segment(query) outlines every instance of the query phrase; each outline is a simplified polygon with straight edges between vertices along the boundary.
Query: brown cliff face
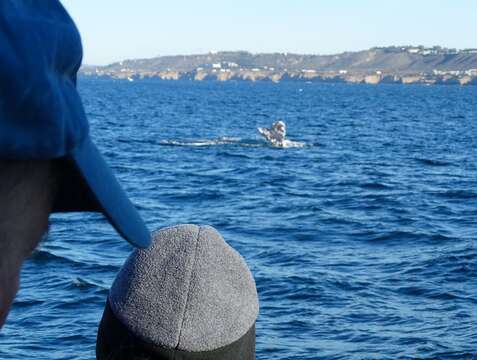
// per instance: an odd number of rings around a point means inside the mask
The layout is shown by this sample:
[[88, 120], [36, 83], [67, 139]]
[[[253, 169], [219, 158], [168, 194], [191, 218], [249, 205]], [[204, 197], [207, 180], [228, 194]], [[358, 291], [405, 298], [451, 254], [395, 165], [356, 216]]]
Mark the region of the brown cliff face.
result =
[[412, 75], [408, 76], [405, 76], [401, 77], [401, 80], [402, 84], [414, 84], [421, 83], [422, 81], [422, 76], [416, 75]]
[[216, 75], [216, 79], [219, 81], [228, 81], [233, 77], [233, 73], [231, 72], [221, 72]]
[[382, 79], [381, 76], [382, 75], [369, 75], [365, 76], [364, 81], [367, 84], [371, 84], [375, 85], [380, 83]]
[[462, 85], [467, 85], [471, 84], [471, 83], [473, 79], [471, 76], [465, 76], [460, 79], [459, 80], [459, 84]]
[[393, 75], [383, 75], [381, 78], [381, 83], [386, 84], [399, 84], [401, 83], [401, 79], [399, 76]]
[[201, 72], [197, 72], [194, 76], [194, 80], [197, 81], [202, 81], [207, 79], [208, 75], [206, 72], [200, 71]]
[[272, 74], [271, 79], [273, 82], [277, 83], [281, 81], [284, 75], [284, 73], [275, 73], [277, 74]]
[[234, 80], [239, 81], [270, 81], [275, 83], [285, 81], [294, 81], [328, 83], [344, 83], [377, 85], [378, 84], [392, 84], [455, 85], [477, 85], [477, 70], [475, 74], [471, 71], [465, 72], [455, 72], [432, 74], [411, 74], [407, 75], [385, 74], [378, 72], [369, 74], [363, 73], [335, 72], [335, 71], [319, 73], [315, 71], [276, 71], [255, 69], [219, 70], [202, 70], [190, 72], [183, 72], [170, 70], [157, 72], [151, 72], [147, 71], [143, 72], [124, 71], [116, 72], [102, 72], [88, 73], [83, 75], [104, 76], [119, 79], [133, 79], [156, 78], [163, 80], [226, 81]]
[[159, 72], [158, 77], [162, 79], [163, 80], [180, 80], [182, 76], [182, 75], [180, 72], [176, 71], [161, 71], [163, 72]]
[[360, 83], [364, 83], [365, 79], [365, 76], [363, 75], [357, 74], [359, 75], [348, 75], [344, 77], [344, 78], [346, 82], [359, 84]]

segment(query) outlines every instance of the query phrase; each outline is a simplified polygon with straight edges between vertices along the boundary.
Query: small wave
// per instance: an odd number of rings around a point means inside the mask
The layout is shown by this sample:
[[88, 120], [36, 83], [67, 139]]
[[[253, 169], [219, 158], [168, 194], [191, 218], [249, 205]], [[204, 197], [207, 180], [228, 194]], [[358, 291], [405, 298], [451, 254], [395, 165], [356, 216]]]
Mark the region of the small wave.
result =
[[398, 293], [409, 296], [422, 297], [439, 300], [450, 301], [460, 300], [464, 301], [468, 301], [474, 304], [475, 300], [470, 297], [464, 297], [457, 294], [453, 292], [441, 289], [430, 288], [425, 286], [418, 286], [414, 285], [412, 286], [404, 286], [397, 289]]
[[234, 158], [253, 159], [254, 158], [245, 154], [237, 153], [236, 153], [225, 151], [220, 151], [216, 154], [219, 156], [229, 157]]
[[432, 192], [432, 194], [441, 197], [451, 199], [473, 199], [477, 198], [477, 192], [469, 190], [447, 190], [449, 191], [444, 191]]
[[72, 286], [76, 288], [83, 289], [94, 289], [103, 290], [107, 290], [109, 289], [105, 286], [101, 285], [94, 282], [81, 277], [77, 277], [72, 279]]
[[446, 351], [442, 352], [434, 352], [432, 358], [438, 359], [461, 360], [475, 360], [475, 352], [473, 351]]
[[71, 259], [64, 256], [60, 256], [52, 253], [47, 250], [43, 249], [36, 249], [32, 254], [30, 258], [31, 261], [38, 262], [56, 262], [73, 264], [77, 264], [77, 262]]
[[391, 187], [382, 183], [376, 182], [371, 182], [369, 183], [364, 183], [359, 185], [360, 187], [364, 189], [375, 190], [387, 190], [392, 189]]
[[441, 167], [449, 166], [453, 165], [452, 163], [440, 160], [431, 159], [423, 158], [415, 158], [416, 161], [420, 163], [428, 166]]
[[82, 261], [77, 259], [73, 259], [65, 255], [56, 254], [44, 248], [40, 248], [35, 250], [29, 258], [30, 262], [43, 264], [44, 263], [67, 264], [65, 265], [86, 268], [100, 268], [104, 271], [117, 271], [117, 266], [111, 265], [106, 263], [90, 262], [86, 263]]
[[27, 308], [29, 307], [38, 306], [44, 303], [44, 301], [36, 299], [31, 299], [27, 300], [15, 300], [14, 305], [17, 308]]
[[400, 230], [393, 231], [370, 235], [370, 241], [378, 243], [381, 242], [390, 242], [397, 241], [401, 243], [407, 241], [423, 241], [440, 242], [452, 240], [452, 238], [446, 236], [441, 234], [432, 234]]

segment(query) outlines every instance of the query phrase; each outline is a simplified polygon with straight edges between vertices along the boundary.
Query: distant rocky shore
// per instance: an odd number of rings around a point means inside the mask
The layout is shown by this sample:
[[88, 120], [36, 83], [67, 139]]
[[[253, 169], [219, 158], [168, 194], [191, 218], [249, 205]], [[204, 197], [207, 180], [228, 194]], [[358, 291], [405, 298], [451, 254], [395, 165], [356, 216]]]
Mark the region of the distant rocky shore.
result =
[[213, 52], [201, 55], [167, 56], [150, 59], [128, 60], [101, 67], [83, 67], [80, 73], [85, 76], [107, 77], [132, 81], [140, 79], [151, 78], [166, 80], [211, 81], [268, 81], [272, 82], [293, 81], [337, 83], [386, 84], [460, 85], [477, 85], [477, 49], [456, 50], [437, 47], [430, 48], [420, 47], [388, 47], [324, 56], [317, 55], [279, 54], [253, 54], [246, 52]]
[[148, 78], [156, 78], [164, 80], [225, 81], [235, 80], [244, 81], [270, 81], [274, 82], [289, 81], [322, 82], [332, 83], [391, 84], [460, 85], [477, 85], [477, 71], [466, 74], [445, 73], [441, 75], [421, 73], [417, 74], [401, 75], [380, 73], [362, 74], [349, 72], [345, 74], [342, 73], [330, 72], [321, 73], [317, 72], [276, 72], [260, 70], [244, 70], [225, 72], [201, 71], [184, 72], [178, 71], [140, 72], [131, 71], [123, 72], [107, 71], [87, 72], [83, 72], [83, 75], [90, 76], [96, 76], [133, 80]]

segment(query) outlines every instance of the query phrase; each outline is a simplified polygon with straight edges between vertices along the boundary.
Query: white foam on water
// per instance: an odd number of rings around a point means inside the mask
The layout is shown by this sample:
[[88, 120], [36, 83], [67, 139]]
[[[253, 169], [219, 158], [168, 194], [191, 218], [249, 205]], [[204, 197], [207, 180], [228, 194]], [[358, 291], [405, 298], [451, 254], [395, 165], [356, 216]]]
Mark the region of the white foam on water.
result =
[[280, 146], [278, 147], [287, 148], [302, 148], [306, 146], [307, 144], [304, 142], [294, 141], [288, 140], [284, 140], [283, 144]]
[[257, 141], [251, 140], [244, 140], [238, 137], [222, 137], [215, 139], [198, 139], [196, 140], [192, 139], [180, 140], [182, 139], [161, 140], [159, 144], [170, 146], [195, 147], [208, 147], [213, 146], [234, 145], [244, 147], [261, 147], [284, 148], [300, 148], [307, 147], [306, 143], [297, 141], [285, 140], [279, 144], [275, 144], [268, 142]]
[[166, 145], [179, 146], [200, 147], [220, 145], [239, 143], [241, 140], [241, 138], [235, 137], [221, 137], [217, 139], [200, 139], [194, 140], [195, 139], [186, 140], [164, 140], [160, 141], [161, 144]]

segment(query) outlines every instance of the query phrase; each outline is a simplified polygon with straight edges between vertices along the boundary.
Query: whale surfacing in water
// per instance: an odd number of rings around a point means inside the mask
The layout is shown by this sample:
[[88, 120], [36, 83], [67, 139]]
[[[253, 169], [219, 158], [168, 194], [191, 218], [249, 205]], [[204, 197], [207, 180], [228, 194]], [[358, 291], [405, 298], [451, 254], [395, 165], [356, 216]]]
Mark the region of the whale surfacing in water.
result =
[[265, 139], [269, 144], [275, 147], [286, 147], [287, 141], [285, 138], [286, 136], [286, 124], [282, 121], [277, 121], [272, 124], [271, 128], [263, 128], [259, 127], [258, 130], [259, 132]]

